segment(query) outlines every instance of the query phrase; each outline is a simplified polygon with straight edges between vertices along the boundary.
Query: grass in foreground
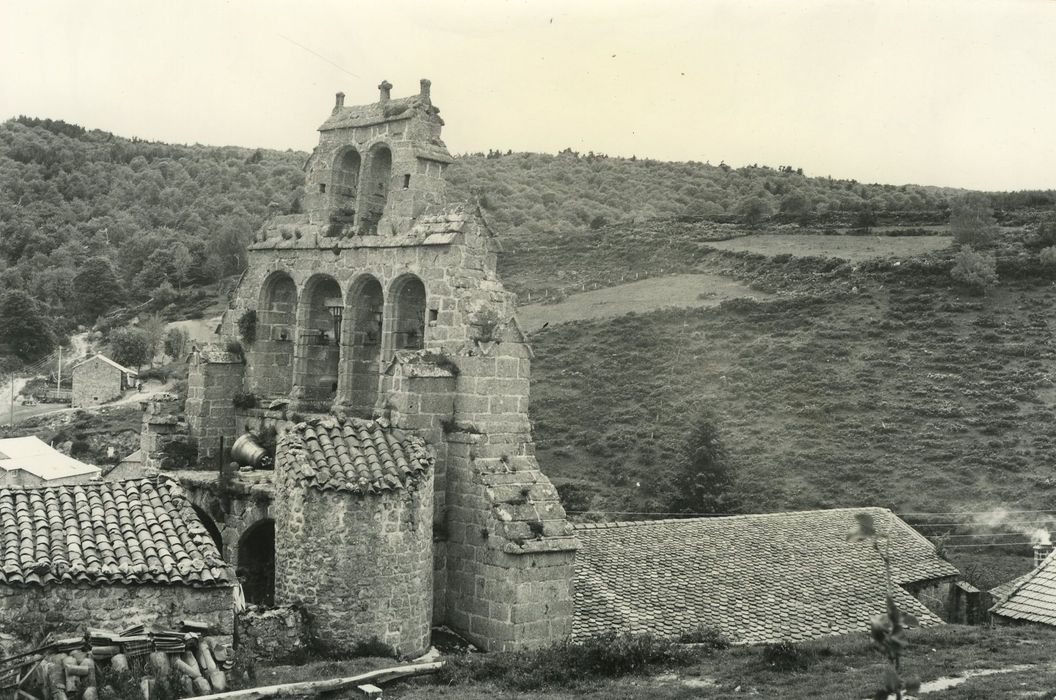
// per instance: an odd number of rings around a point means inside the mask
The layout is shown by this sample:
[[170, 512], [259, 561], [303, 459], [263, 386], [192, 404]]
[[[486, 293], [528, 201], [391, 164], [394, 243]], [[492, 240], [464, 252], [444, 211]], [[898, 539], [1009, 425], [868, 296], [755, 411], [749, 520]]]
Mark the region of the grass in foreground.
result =
[[[719, 649], [710, 644], [699, 649], [661, 654], [655, 661], [630, 668], [622, 666], [617, 677], [598, 674], [576, 654], [560, 653], [562, 646], [527, 654], [488, 654], [468, 662], [455, 660], [451, 668], [439, 676], [394, 686], [386, 690], [393, 697], [412, 699], [442, 697], [490, 700], [495, 697], [602, 698], [609, 700], [646, 697], [664, 699], [697, 698], [810, 698], [814, 700], [843, 700], [868, 697], [879, 684], [884, 666], [883, 660], [864, 633], [802, 644]], [[1056, 671], [1050, 665], [1056, 649], [1056, 630], [1042, 627], [970, 627], [954, 625], [911, 631], [911, 645], [904, 658], [906, 672], [926, 682], [981, 669], [1004, 669], [1025, 664], [1029, 669], [970, 679], [948, 690], [926, 693], [928, 699], [964, 698], [1051, 697], [1056, 689]]]

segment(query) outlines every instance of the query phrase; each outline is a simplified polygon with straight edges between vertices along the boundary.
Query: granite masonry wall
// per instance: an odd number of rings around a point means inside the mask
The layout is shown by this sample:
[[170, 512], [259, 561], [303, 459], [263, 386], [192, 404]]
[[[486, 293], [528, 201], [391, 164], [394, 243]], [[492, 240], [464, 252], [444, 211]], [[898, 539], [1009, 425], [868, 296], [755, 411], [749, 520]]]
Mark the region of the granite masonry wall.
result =
[[403, 490], [365, 496], [307, 488], [285, 481], [276, 493], [276, 603], [303, 605], [308, 615], [311, 634], [335, 650], [348, 651], [373, 638], [393, 647], [401, 656], [416, 656], [428, 650], [432, 617], [432, 478], [425, 476], [414, 491]]
[[59, 585], [24, 587], [0, 585], [0, 632], [27, 639], [36, 638], [44, 631], [51, 631], [60, 636], [82, 632], [85, 626], [123, 629], [135, 624], [154, 625], [177, 630], [181, 620], [188, 619], [203, 621], [211, 626], [211, 634], [232, 635], [234, 622], [232, 586], [197, 588], [175, 585], [108, 585], [94, 586], [65, 584]]
[[225, 353], [221, 358], [213, 359], [206, 353], [192, 353], [188, 373], [188, 394], [185, 407], [190, 435], [197, 442], [199, 462], [215, 462], [218, 457], [222, 438], [225, 451], [229, 449], [235, 437], [235, 408], [233, 401], [234, 396], [243, 391], [243, 379], [244, 367], [240, 360], [234, 360]]
[[123, 392], [124, 384], [124, 373], [119, 369], [100, 359], [93, 358], [83, 362], [75, 367], [72, 372], [72, 394], [71, 407], [80, 408], [99, 405], [121, 397]]
[[251, 606], [235, 615], [235, 640], [240, 653], [259, 663], [285, 659], [293, 659], [307, 652], [309, 640], [307, 618], [301, 606], [281, 606], [270, 608]]

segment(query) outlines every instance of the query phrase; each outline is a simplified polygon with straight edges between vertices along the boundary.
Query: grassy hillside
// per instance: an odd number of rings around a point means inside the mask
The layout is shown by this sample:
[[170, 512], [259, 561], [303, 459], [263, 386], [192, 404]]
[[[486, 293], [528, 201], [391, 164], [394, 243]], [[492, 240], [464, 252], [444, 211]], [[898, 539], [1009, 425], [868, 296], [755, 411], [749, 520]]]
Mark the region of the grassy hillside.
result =
[[672, 471], [688, 425], [703, 406], [717, 411], [740, 479], [737, 488], [742, 502], [751, 511], [874, 504], [905, 511], [984, 510], [990, 507], [1049, 508], [1056, 484], [1052, 431], [1056, 393], [1051, 309], [1056, 298], [1052, 274], [1027, 258], [1028, 229], [1008, 229], [1000, 253], [1001, 286], [986, 297], [970, 297], [948, 279], [952, 251], [940, 250], [903, 261], [843, 262], [835, 259], [776, 257], [718, 251], [679, 237], [681, 268], [723, 272], [778, 296], [770, 301], [732, 300], [712, 309], [677, 309], [605, 320], [552, 326], [534, 335], [533, 411], [542, 462], [558, 480], [577, 482], [581, 506], [613, 511], [659, 511], [670, 497]]

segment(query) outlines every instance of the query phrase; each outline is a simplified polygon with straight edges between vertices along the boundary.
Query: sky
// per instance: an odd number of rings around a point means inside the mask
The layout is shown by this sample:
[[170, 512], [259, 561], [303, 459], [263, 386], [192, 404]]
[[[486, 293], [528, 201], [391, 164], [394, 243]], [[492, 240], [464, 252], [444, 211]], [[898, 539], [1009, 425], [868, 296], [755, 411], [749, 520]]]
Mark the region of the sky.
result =
[[350, 105], [375, 101], [380, 80], [393, 83], [393, 98], [416, 93], [422, 76], [432, 79], [432, 97], [446, 122], [444, 138], [452, 153], [500, 150], [555, 152], [563, 149], [652, 158], [801, 167], [808, 174], [896, 184], [916, 183], [993, 190], [1056, 188], [1056, 1], [1032, 0], [433, 0], [427, 2], [335, 0], [127, 0], [0, 2], [0, 121], [21, 114], [62, 120], [127, 136], [168, 142], [310, 150], [339, 90]]

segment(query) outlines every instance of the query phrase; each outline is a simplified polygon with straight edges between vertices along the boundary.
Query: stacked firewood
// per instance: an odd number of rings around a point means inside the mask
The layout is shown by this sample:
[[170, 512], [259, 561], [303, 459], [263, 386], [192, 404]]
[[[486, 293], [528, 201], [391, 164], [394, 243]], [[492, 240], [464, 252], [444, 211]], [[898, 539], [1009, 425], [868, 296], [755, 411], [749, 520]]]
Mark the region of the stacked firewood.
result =
[[91, 629], [85, 637], [62, 640], [21, 656], [14, 696], [27, 700], [97, 700], [124, 695], [112, 685], [117, 681], [130, 682], [129, 674], [139, 674], [139, 688], [144, 700], [150, 700], [161, 695], [159, 683], [170, 685], [169, 694], [175, 689], [184, 698], [227, 690], [227, 672], [234, 662], [231, 650], [222, 638], [204, 636], [199, 632], [146, 631], [139, 626], [118, 634], [105, 630]]

